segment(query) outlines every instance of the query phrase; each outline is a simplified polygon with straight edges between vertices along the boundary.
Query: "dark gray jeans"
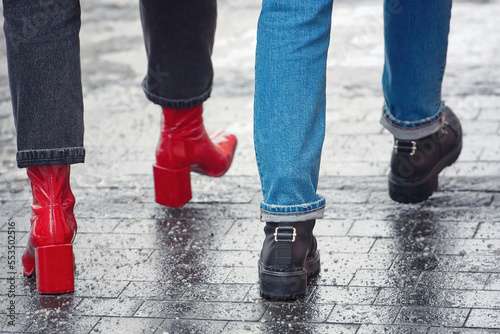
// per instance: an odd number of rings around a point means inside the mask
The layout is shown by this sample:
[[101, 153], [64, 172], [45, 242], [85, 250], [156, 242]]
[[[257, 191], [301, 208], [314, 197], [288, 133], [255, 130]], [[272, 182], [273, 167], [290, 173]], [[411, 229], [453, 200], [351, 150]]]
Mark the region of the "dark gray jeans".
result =
[[[4, 29], [6, 38], [9, 76], [14, 118], [17, 134], [17, 159], [18, 167], [80, 163], [84, 162], [85, 152], [83, 145], [84, 130], [79, 41], [80, 19], [80, 0], [3, 0], [4, 14]], [[210, 96], [213, 76], [211, 57], [216, 24], [216, 0], [179, 0], [175, 1], [141, 0], [140, 5], [144, 36], [149, 64], [148, 72], [143, 82], [143, 88], [148, 98], [160, 106], [175, 109], [182, 109], [199, 105]]]

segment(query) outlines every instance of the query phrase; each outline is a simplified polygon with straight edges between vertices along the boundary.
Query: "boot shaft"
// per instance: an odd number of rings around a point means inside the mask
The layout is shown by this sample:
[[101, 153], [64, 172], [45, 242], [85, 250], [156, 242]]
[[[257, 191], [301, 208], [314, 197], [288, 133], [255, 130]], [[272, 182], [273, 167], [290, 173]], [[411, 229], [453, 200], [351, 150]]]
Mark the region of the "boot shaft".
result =
[[70, 187], [70, 165], [58, 165], [56, 166], [33, 166], [27, 168], [27, 173], [29, 178], [33, 196], [33, 206], [37, 206], [58, 205], [68, 210], [73, 208], [75, 203], [75, 199]]
[[75, 198], [71, 190], [69, 181], [70, 173], [70, 165], [58, 165], [56, 166], [32, 166], [27, 168], [27, 173], [30, 180], [33, 195], [31, 224], [30, 243], [35, 247], [60, 244], [67, 244], [72, 242], [76, 233], [77, 225], [74, 217], [73, 210], [75, 203]]
[[166, 108], [162, 108], [161, 133], [162, 136], [171, 137], [176, 137], [189, 139], [193, 139], [197, 138], [205, 132], [204, 130], [202, 114], [203, 110], [202, 105], [185, 109], [177, 110]]
[[275, 267], [281, 270], [299, 268], [303, 267], [307, 257], [314, 253], [317, 247], [316, 239], [313, 235], [313, 231], [315, 224], [315, 220], [290, 223], [273, 223], [267, 222], [264, 228], [265, 238], [261, 253], [261, 260], [263, 265], [269, 268]]
[[192, 164], [193, 160], [200, 155], [199, 149], [204, 147], [199, 144], [204, 144], [208, 138], [204, 128], [202, 116], [202, 105], [196, 107], [182, 110], [174, 110], [163, 107], [160, 138], [156, 150], [156, 159], [158, 164], [164, 167], [175, 169], [181, 169]]

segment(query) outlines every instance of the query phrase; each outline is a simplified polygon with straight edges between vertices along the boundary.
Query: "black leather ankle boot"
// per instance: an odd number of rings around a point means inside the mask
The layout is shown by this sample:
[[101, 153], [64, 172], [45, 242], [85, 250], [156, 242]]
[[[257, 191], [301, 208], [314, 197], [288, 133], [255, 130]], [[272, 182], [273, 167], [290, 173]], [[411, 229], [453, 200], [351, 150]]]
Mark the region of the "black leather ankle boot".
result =
[[396, 201], [406, 203], [413, 203], [426, 200], [437, 189], [438, 183], [438, 174], [446, 167], [454, 163], [457, 159], [461, 151], [462, 145], [462, 132], [460, 122], [454, 113], [447, 106], [443, 111], [443, 120], [442, 127], [435, 133], [423, 138], [415, 140], [400, 140], [395, 138], [395, 142], [391, 162], [391, 170], [388, 177], [389, 185], [389, 193], [391, 198]]
[[315, 225], [315, 220], [308, 220], [310, 221], [279, 223], [267, 223], [264, 229], [265, 237], [258, 266], [259, 270], [260, 292], [262, 297], [274, 300], [287, 300], [301, 298], [307, 293], [307, 278], [319, 272], [320, 268], [320, 258], [316, 239], [313, 235], [313, 229]]

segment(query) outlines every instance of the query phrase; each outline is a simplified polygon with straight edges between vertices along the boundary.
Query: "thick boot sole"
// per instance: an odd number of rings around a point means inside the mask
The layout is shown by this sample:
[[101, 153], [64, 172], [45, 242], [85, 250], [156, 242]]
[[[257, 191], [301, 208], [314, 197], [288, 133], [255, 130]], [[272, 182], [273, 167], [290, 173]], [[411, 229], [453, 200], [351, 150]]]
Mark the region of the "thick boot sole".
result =
[[259, 260], [259, 271], [260, 295], [264, 298], [272, 300], [293, 300], [304, 297], [307, 292], [307, 284], [308, 278], [317, 274], [320, 269], [320, 261], [319, 252], [316, 252], [316, 256], [306, 261], [304, 268], [294, 271], [276, 271], [265, 269]]

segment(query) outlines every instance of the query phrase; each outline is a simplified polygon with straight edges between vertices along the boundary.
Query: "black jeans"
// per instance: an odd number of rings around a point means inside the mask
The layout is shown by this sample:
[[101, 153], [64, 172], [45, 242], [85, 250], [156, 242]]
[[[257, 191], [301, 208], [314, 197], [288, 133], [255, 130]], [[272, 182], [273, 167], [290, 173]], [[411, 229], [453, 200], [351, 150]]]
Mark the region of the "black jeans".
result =
[[[68, 164], [84, 162], [85, 152], [83, 145], [84, 130], [79, 41], [80, 19], [80, 0], [3, 0], [4, 14], [4, 28], [6, 39], [9, 76], [14, 118], [17, 134], [17, 167]], [[148, 98], [160, 106], [175, 109], [183, 109], [198, 105], [210, 97], [213, 75], [211, 59], [216, 23], [216, 0], [180, 0], [174, 1], [140, 0], [141, 16], [148, 60], [148, 72], [143, 82], [143, 88]]]

